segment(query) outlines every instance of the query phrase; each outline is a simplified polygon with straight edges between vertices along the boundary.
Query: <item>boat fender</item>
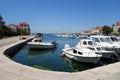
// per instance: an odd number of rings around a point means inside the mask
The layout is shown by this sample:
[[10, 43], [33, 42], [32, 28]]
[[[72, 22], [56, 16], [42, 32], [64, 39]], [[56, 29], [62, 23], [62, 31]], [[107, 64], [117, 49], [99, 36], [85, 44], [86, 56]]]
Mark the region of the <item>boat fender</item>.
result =
[[63, 57], [66, 55], [63, 53], [62, 52], [60, 56]]

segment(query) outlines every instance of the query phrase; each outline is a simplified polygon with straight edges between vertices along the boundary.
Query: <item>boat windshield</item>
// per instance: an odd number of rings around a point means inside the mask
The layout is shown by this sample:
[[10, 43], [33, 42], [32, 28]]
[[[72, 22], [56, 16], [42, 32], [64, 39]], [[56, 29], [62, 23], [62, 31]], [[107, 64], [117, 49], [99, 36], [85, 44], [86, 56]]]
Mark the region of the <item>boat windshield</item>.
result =
[[113, 42], [118, 42], [117, 38], [115, 37], [110, 37]]
[[91, 50], [95, 50], [95, 49], [91, 47], [87, 47]]
[[101, 42], [111, 42], [109, 38], [100, 38]]
[[98, 52], [99, 51], [103, 49], [99, 47], [98, 47], [96, 48]]
[[88, 41], [88, 45], [93, 45], [93, 42], [92, 41]]
[[96, 42], [100, 42], [98, 38], [94, 38], [93, 36], [92, 40]]

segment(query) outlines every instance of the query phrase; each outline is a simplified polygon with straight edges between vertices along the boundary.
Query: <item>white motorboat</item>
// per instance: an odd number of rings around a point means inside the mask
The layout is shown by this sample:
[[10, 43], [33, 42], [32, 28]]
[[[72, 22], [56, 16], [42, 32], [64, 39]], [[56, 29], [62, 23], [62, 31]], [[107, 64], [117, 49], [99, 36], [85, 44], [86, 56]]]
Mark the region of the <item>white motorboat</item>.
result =
[[120, 43], [119, 38], [118, 40], [116, 36], [108, 36], [112, 42], [113, 43], [119, 45], [120, 45]]
[[95, 51], [91, 50], [90, 49], [81, 47], [82, 48], [75, 48], [77, 47], [72, 48], [67, 44], [66, 44], [64, 49], [62, 49], [63, 53], [64, 54], [69, 58], [75, 60], [76, 61], [88, 63], [92, 63], [97, 64], [99, 61], [101, 56], [102, 58], [102, 55], [100, 54], [96, 54]]
[[41, 37], [35, 37], [35, 39], [34, 37], [32, 41], [27, 43], [30, 47], [30, 48], [37, 49], [52, 49], [57, 47], [57, 45], [56, 41], [48, 43], [46, 42], [41, 42]]
[[102, 54], [102, 57], [105, 58], [110, 58], [114, 55], [112, 54], [116, 54], [115, 51], [110, 51], [106, 50], [99, 46], [95, 45], [94, 44], [92, 40], [88, 39], [84, 39], [80, 40], [80, 41], [76, 46], [77, 48], [81, 47], [85, 47], [90, 49], [94, 51], [96, 52], [94, 53]]
[[[105, 49], [108, 50], [112, 50], [113, 51], [114, 50], [115, 51], [120, 49], [120, 45], [112, 42], [108, 36], [94, 35], [95, 36], [90, 36], [90, 39], [94, 41], [92, 42], [96, 43], [94, 44], [100, 46]], [[117, 53], [117, 52], [116, 51], [116, 53]]]
[[30, 45], [30, 48], [39, 49], [51, 49], [56, 47], [56, 43], [52, 42], [51, 43], [39, 42], [28, 42], [28, 45]]

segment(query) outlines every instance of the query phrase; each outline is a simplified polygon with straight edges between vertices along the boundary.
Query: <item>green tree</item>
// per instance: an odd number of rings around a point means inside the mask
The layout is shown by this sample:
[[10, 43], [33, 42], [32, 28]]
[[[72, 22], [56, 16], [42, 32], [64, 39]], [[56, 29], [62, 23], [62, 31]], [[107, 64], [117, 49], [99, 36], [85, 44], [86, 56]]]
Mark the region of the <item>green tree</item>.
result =
[[4, 21], [3, 20], [2, 16], [0, 14], [0, 38], [7, 36], [12, 36], [13, 34], [13, 33], [10, 28], [9, 28], [6, 26]]
[[113, 31], [111, 27], [106, 25], [104, 26], [103, 27], [102, 31], [104, 35], [108, 35]]
[[1, 15], [0, 16], [0, 21], [4, 20], [3, 19]]
[[25, 30], [21, 30], [20, 34], [23, 35], [28, 35], [27, 31]]
[[5, 28], [6, 30], [5, 22], [3, 20], [2, 16], [0, 14], [0, 37], [1, 39], [4, 35], [5, 37]]
[[2, 16], [0, 14], [0, 27], [5, 25], [5, 21], [4, 23]]

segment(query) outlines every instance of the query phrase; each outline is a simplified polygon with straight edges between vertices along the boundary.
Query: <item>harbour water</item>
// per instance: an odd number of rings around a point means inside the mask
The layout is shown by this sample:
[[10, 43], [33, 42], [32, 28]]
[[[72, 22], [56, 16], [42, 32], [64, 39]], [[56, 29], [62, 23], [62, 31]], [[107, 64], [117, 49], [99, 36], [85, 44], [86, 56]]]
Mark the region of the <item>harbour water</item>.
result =
[[20, 63], [26, 65], [39, 68], [55, 71], [71, 72], [83, 71], [84, 70], [90, 69], [92, 68], [101, 66], [106, 65], [112, 63], [117, 61], [111, 60], [106, 60], [108, 61], [104, 60], [100, 62], [102, 63], [98, 64], [87, 64], [74, 61], [69, 59], [70, 58], [65, 57], [61, 57], [60, 54], [62, 53], [62, 49], [63, 49], [65, 44], [69, 44], [69, 45], [74, 47], [78, 42], [81, 39], [77, 38], [61, 38], [54, 36], [56, 35], [50, 34], [43, 34], [43, 41], [45, 42], [49, 42], [56, 41], [58, 43], [58, 47], [56, 49], [48, 50], [32, 50], [28, 47], [30, 46], [26, 44], [26, 46], [21, 50], [17, 53], [16, 54], [12, 59], [15, 61]]

